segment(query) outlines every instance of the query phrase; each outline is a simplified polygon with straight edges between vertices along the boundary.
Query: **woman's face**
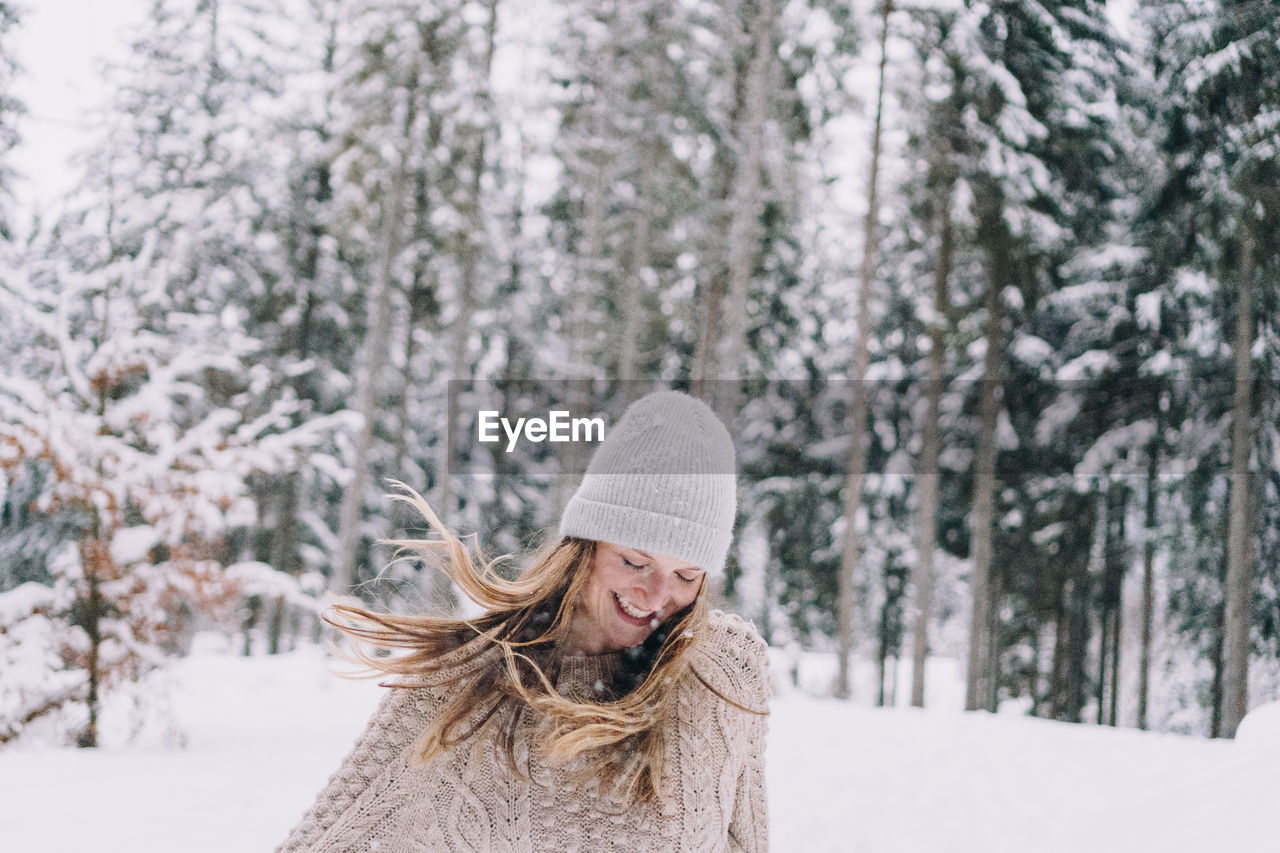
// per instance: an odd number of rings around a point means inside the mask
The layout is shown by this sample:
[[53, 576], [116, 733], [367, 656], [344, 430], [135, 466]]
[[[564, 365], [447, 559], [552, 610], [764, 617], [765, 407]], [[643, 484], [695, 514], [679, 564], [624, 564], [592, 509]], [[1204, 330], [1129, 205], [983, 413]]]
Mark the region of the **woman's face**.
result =
[[592, 572], [583, 591], [581, 606], [576, 612], [571, 630], [572, 644], [583, 653], [590, 654], [617, 651], [642, 643], [665, 618], [693, 602], [703, 587], [705, 571], [691, 564], [665, 555], [599, 542], [596, 549]]

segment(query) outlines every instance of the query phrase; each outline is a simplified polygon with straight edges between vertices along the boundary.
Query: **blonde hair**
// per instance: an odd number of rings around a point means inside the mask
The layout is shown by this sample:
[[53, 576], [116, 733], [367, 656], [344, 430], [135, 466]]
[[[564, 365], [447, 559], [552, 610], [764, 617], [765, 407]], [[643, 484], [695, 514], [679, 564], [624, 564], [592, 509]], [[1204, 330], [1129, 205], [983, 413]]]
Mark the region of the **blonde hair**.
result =
[[[442, 672], [444, 684], [471, 679], [416, 743], [422, 762], [454, 747], [491, 726], [498, 732], [510, 769], [523, 775], [515, 760], [516, 729], [523, 711], [529, 707], [551, 726], [544, 754], [551, 761], [565, 761], [584, 754], [590, 757], [583, 775], [611, 782], [626, 802], [646, 801], [661, 795], [665, 724], [670, 717], [674, 686], [689, 668], [686, 652], [707, 627], [707, 605], [703, 587], [690, 605], [668, 616], [634, 652], [636, 667], [622, 671], [600, 693], [601, 701], [580, 701], [560, 695], [555, 688], [575, 607], [593, 569], [597, 542], [568, 536], [543, 548], [519, 577], [509, 580], [497, 575], [481, 553], [474, 560], [460, 539], [450, 533], [423, 498], [411, 488], [394, 480], [391, 484], [405, 493], [386, 496], [413, 506], [440, 538], [382, 540], [399, 549], [394, 559], [424, 558], [434, 561], [485, 614], [470, 620], [386, 614], [346, 604], [333, 605], [321, 618], [356, 642], [342, 655], [374, 674], [419, 676]], [[481, 636], [473, 654], [444, 668], [438, 659]], [[478, 669], [462, 666], [495, 647], [500, 652]], [[474, 709], [485, 709], [481, 720], [463, 731], [464, 723]], [[402, 655], [379, 654], [379, 650], [402, 650]]]

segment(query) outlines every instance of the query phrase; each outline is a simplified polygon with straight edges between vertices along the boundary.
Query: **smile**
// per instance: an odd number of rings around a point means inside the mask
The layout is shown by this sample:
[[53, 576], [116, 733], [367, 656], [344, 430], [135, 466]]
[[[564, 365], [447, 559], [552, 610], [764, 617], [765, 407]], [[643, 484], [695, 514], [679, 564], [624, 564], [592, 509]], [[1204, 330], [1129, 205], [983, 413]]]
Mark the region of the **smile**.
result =
[[628, 623], [638, 626], [656, 627], [656, 611], [645, 611], [635, 607], [632, 603], [615, 592], [612, 593], [619, 615]]

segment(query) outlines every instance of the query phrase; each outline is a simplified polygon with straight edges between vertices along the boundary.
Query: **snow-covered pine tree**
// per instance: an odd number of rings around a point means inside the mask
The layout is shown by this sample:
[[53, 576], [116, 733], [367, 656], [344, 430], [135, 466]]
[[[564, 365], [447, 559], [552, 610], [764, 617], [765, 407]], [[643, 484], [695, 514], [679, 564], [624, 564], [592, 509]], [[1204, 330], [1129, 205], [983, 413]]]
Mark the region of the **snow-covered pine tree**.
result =
[[[3, 308], [25, 331], [21, 357], [0, 375], [0, 463], [6, 475], [23, 471], [36, 484], [28, 512], [57, 525], [65, 535], [37, 578], [3, 594], [5, 657], [12, 657], [14, 643], [33, 653], [26, 666], [4, 683], [5, 739], [15, 738], [28, 723], [77, 702], [85, 713], [63, 720], [84, 747], [97, 745], [101, 694], [119, 682], [136, 681], [183, 646], [198, 621], [228, 620], [245, 594], [273, 590], [306, 602], [295, 582], [258, 563], [236, 562], [227, 536], [253, 517], [244, 482], [254, 471], [273, 471], [305, 448], [311, 437], [303, 431], [285, 432], [287, 405], [254, 420], [243, 413], [253, 396], [245, 361], [257, 345], [237, 331], [230, 315], [200, 315], [173, 309], [164, 267], [152, 255], [158, 240], [150, 237], [136, 256], [110, 242], [110, 208], [64, 220], [36, 241], [23, 274], [9, 280]], [[203, 389], [212, 380], [234, 392], [221, 404]]]
[[[277, 37], [263, 44], [263, 60], [278, 71], [282, 101], [275, 110], [276, 120], [265, 129], [263, 145], [272, 153], [273, 172], [258, 190], [267, 203], [262, 230], [272, 236], [271, 274], [263, 278], [264, 287], [249, 302], [248, 330], [264, 345], [255, 358], [271, 378], [262, 398], [298, 402], [290, 418], [294, 427], [347, 410], [357, 340], [350, 333], [353, 311], [362, 313], [358, 285], [341, 259], [335, 234], [332, 162], [339, 150], [335, 117], [336, 55], [345, 0], [291, 0], [285, 8], [291, 26], [274, 31]], [[316, 448], [295, 467], [276, 476], [258, 475], [251, 484], [262, 521], [251, 533], [249, 546], [255, 557], [292, 576], [306, 576], [316, 582], [328, 568], [335, 525], [331, 508], [341, 493], [340, 442], [330, 441]], [[280, 651], [302, 626], [299, 612], [282, 596], [268, 602], [251, 600], [246, 625], [246, 651], [261, 615], [266, 617], [267, 652]]]
[[[243, 540], [262, 516], [247, 503], [246, 483], [294, 469], [334, 431], [325, 418], [289, 422], [297, 406], [272, 390], [272, 366], [245, 327], [259, 329], [286, 262], [281, 234], [270, 229], [269, 207], [287, 194], [275, 177], [285, 173], [274, 146], [281, 70], [268, 33], [274, 10], [261, 4], [154, 2], [125, 66], [115, 70], [116, 110], [102, 121], [95, 144], [84, 156], [85, 178], [57, 221], [39, 234], [7, 291], [8, 316], [21, 318], [20, 358], [6, 363], [3, 396], [6, 475], [22, 475], [33, 515], [75, 547], [52, 551], [34, 580], [54, 589], [25, 614], [62, 627], [68, 643], [56, 646], [63, 665], [81, 676], [75, 695], [88, 709], [79, 740], [95, 744], [100, 693], [117, 680], [137, 678], [181, 643], [192, 620], [242, 605], [245, 595], [291, 596], [302, 607], [312, 606], [296, 581], [244, 556]], [[32, 706], [53, 713], [57, 705], [35, 696], [18, 702], [13, 720], [28, 718]]]
[[879, 19], [879, 52], [876, 79], [876, 93], [871, 124], [866, 198], [860, 271], [854, 304], [857, 329], [848, 371], [852, 397], [849, 415], [850, 449], [843, 500], [844, 527], [841, 565], [838, 577], [837, 621], [838, 625], [837, 671], [834, 692], [837, 698], [848, 698], [851, 694], [849, 671], [855, 630], [854, 619], [855, 574], [863, 571], [864, 547], [858, 518], [863, 505], [867, 470], [868, 410], [868, 366], [872, 331], [871, 292], [878, 262], [880, 168], [886, 75], [888, 70], [888, 41], [893, 3], [888, 0], [881, 0]]
[[270, 291], [269, 279], [278, 274], [279, 247], [264, 228], [265, 207], [278, 199], [276, 152], [268, 139], [286, 102], [281, 97], [282, 70], [269, 60], [279, 58], [268, 34], [280, 10], [272, 2], [248, 4], [223, 0], [157, 0], [150, 7], [123, 65], [108, 71], [115, 91], [111, 112], [100, 118], [100, 144], [84, 156], [89, 179], [83, 188], [111, 206], [112, 240], [125, 252], [137, 256], [146, 240], [156, 240], [154, 259], [166, 265], [164, 281], [177, 307], [202, 313], [250, 309]]
[[[342, 30], [337, 63], [339, 86], [335, 100], [341, 112], [335, 135], [341, 147], [333, 166], [336, 197], [335, 228], [341, 250], [355, 280], [368, 283], [364, 321], [355, 329], [362, 344], [356, 393], [362, 425], [351, 446], [352, 477], [344, 493], [332, 587], [348, 590], [357, 578], [356, 567], [378, 562], [369, 550], [370, 541], [388, 531], [365, 510], [381, 492], [375, 487], [380, 477], [406, 477], [405, 471], [390, 471], [393, 463], [431, 472], [437, 490], [432, 503], [452, 525], [467, 526], [455, 513], [457, 498], [444, 484], [445, 378], [463, 378], [474, 369], [476, 326], [492, 297], [493, 268], [485, 192], [494, 119], [488, 74], [494, 44], [497, 6], [490, 2], [443, 2], [423, 8], [370, 0], [351, 4]], [[439, 334], [413, 347], [392, 345], [398, 334], [424, 335], [422, 328], [408, 329], [393, 318], [406, 290], [415, 319], [431, 328], [439, 312]], [[412, 428], [409, 439], [388, 439], [384, 413], [401, 409], [406, 413], [397, 430]], [[391, 353], [405, 353], [414, 363], [400, 365], [397, 393], [386, 393]], [[401, 405], [399, 394], [413, 395]]]
[[1140, 259], [1132, 248], [1131, 220], [1137, 194], [1147, 176], [1135, 160], [1143, 146], [1125, 144], [1126, 118], [1132, 110], [1134, 57], [1109, 29], [1084, 8], [1064, 8], [1058, 13], [1074, 40], [1054, 125], [1044, 150], [1055, 180], [1053, 211], [1061, 236], [1041, 251], [1040, 272], [1025, 278], [1012, 314], [1017, 321], [1008, 355], [1007, 411], [1018, 445], [1008, 450], [1009, 472], [1002, 479], [1021, 524], [998, 532], [1005, 557], [1004, 600], [1015, 615], [1003, 629], [1008, 690], [1030, 695], [1034, 713], [1079, 720], [1089, 702], [1098, 722], [1115, 722], [1120, 700], [1122, 590], [1124, 577], [1132, 561], [1128, 540], [1133, 485], [1143, 475], [1146, 444], [1154, 432], [1153, 401], [1140, 377], [1142, 365], [1130, 278]]
[[[133, 41], [128, 59], [109, 73], [115, 88], [112, 112], [100, 118], [99, 143], [84, 155], [87, 179], [71, 207], [83, 211], [96, 204], [111, 206], [111, 239], [123, 254], [136, 256], [146, 240], [154, 241], [153, 260], [164, 269], [157, 274], [179, 309], [234, 318], [262, 344], [254, 359], [253, 399], [242, 404], [248, 417], [262, 416], [306, 390], [308, 358], [297, 355], [297, 348], [326, 354], [314, 372], [339, 381], [326, 387], [329, 403], [292, 405], [294, 428], [330, 414], [349, 368], [351, 348], [340, 331], [347, 323], [331, 245], [313, 231], [303, 239], [289, 218], [322, 216], [315, 210], [299, 214], [294, 197], [323, 195], [325, 179], [306, 158], [316, 145], [298, 119], [322, 111], [323, 70], [305, 65], [305, 56], [323, 57], [324, 11], [290, 0], [250, 3], [228, 1], [162, 0], [151, 5]], [[303, 569], [288, 492], [279, 479], [259, 474], [249, 484], [260, 507], [240, 538], [244, 555], [298, 573]], [[317, 492], [333, 488], [335, 465], [320, 462], [335, 449], [319, 445], [310, 460]], [[332, 298], [317, 309], [298, 282], [314, 261], [319, 282], [310, 283]], [[204, 388], [211, 398], [225, 403], [229, 390], [212, 383]], [[277, 645], [281, 608], [278, 601], [272, 609], [272, 645]], [[250, 599], [247, 626], [255, 625], [262, 602]], [[324, 346], [302, 341], [338, 327]], [[323, 524], [309, 524], [314, 537], [324, 538]], [[298, 21], [296, 28], [278, 26], [282, 20]], [[314, 434], [327, 433], [320, 420]]]
[[700, 184], [710, 166], [704, 149], [711, 81], [698, 74], [703, 42], [714, 38], [702, 10], [668, 2], [606, 3], [587, 0], [566, 9], [564, 50], [550, 72], [561, 84], [559, 133], [554, 152], [564, 174], [548, 207], [553, 243], [565, 259], [565, 271], [555, 283], [560, 302], [552, 308], [565, 316], [564, 344], [571, 349], [557, 371], [566, 376], [602, 374], [629, 380], [672, 369], [671, 335], [686, 332], [688, 301], [702, 258], [699, 248], [707, 202]]
[[[1000, 4], [962, 9], [948, 35], [962, 64], [967, 91], [962, 117], [977, 156], [965, 177], [985, 279], [982, 310], [958, 328], [962, 338], [980, 317], [979, 350], [983, 363], [975, 375], [978, 414], [972, 498], [973, 597], [966, 706], [994, 708], [999, 692], [998, 660], [1002, 647], [997, 604], [1009, 582], [1030, 577], [1016, 572], [1003, 578], [990, 573], [1004, 512], [998, 494], [1012, 486], [1000, 465], [1001, 449], [1018, 440], [1001, 422], [1018, 427], [1007, 392], [1002, 402], [997, 389], [1009, 387], [1009, 343], [1017, 340], [1017, 327], [1033, 316], [1041, 300], [1058, 287], [1064, 265], [1091, 240], [1099, 206], [1107, 200], [1106, 172], [1096, 167], [1107, 159], [1111, 117], [1107, 99], [1116, 73], [1114, 38], [1097, 3]], [[1034, 412], [1039, 402], [1028, 400]]]
[[1122, 429], [1146, 420], [1147, 440], [1131, 433], [1132, 442], [1124, 442], [1125, 468], [1134, 473], [1128, 479], [1140, 517], [1133, 518], [1136, 534], [1130, 537], [1135, 552], [1141, 554], [1141, 579], [1134, 719], [1137, 728], [1148, 728], [1158, 636], [1163, 627], [1157, 596], [1166, 586], [1156, 578], [1156, 553], [1167, 551], [1168, 529], [1160, 509], [1166, 486], [1162, 486], [1159, 475], [1168, 457], [1167, 435], [1170, 418], [1168, 404], [1178, 387], [1170, 296], [1172, 274], [1167, 247], [1170, 223], [1160, 199], [1163, 168], [1155, 136], [1159, 121], [1154, 75], [1140, 54], [1128, 60], [1130, 72], [1121, 82], [1120, 119], [1115, 125], [1119, 149], [1128, 153], [1114, 173], [1122, 186], [1117, 199], [1127, 213], [1112, 222], [1108, 248], [1103, 257], [1113, 267], [1116, 279], [1124, 283], [1123, 310], [1127, 321], [1118, 325], [1113, 336], [1124, 335], [1121, 391], [1130, 394], [1133, 405]]
[[[1213, 460], [1219, 477], [1226, 474], [1226, 545], [1221, 566], [1222, 612], [1209, 629], [1214, 672], [1210, 694], [1211, 734], [1232, 736], [1249, 706], [1249, 663], [1254, 651], [1259, 608], [1254, 490], [1260, 486], [1274, 494], [1274, 461], [1255, 451], [1272, 443], [1261, 439], [1253, 420], [1259, 402], [1275, 387], [1274, 377], [1259, 377], [1256, 362], [1274, 365], [1274, 359], [1258, 358], [1268, 350], [1259, 330], [1274, 327], [1275, 288], [1259, 291], [1254, 282], [1273, 280], [1278, 248], [1274, 234], [1261, 225], [1277, 216], [1280, 163], [1276, 142], [1280, 119], [1280, 50], [1277, 46], [1277, 21], [1270, 4], [1253, 2], [1204, 2], [1193, 4], [1156, 3], [1145, 13], [1166, 132], [1163, 144], [1170, 165], [1165, 183], [1170, 212], [1181, 229], [1174, 256], [1186, 283], [1200, 282], [1207, 322], [1232, 342], [1229, 364], [1224, 351], [1199, 349], [1199, 361], [1217, 366], [1220, 381], [1233, 392], [1229, 407], [1222, 394], [1192, 403], [1199, 420], [1218, 434], [1217, 448], [1230, 447], [1230, 456]], [[1188, 343], [1200, 340], [1205, 327], [1187, 329]], [[1204, 621], [1195, 618], [1196, 630], [1204, 631]], [[1190, 600], [1178, 596], [1185, 609]]]
[[[963, 221], [957, 223], [957, 197], [967, 142], [960, 120], [965, 85], [946, 31], [956, 23], [950, 10], [920, 10], [905, 22], [906, 38], [914, 48], [913, 63], [898, 76], [907, 128], [906, 158], [915, 166], [905, 172], [901, 186], [890, 189], [903, 197], [904, 208], [899, 249], [904, 274], [899, 289], [916, 302], [911, 314], [929, 340], [924, 364], [904, 353], [903, 362], [923, 398], [919, 453], [915, 468], [915, 538], [912, 553], [910, 626], [912, 634], [912, 706], [925, 706], [925, 664], [932, 647], [938, 542], [943, 445], [942, 408], [949, 373], [954, 372], [951, 288], [957, 261], [957, 241], [966, 237]], [[930, 281], [932, 292], [912, 294], [911, 281]], [[913, 341], [910, 325], [903, 338]]]
[[[557, 191], [557, 181], [546, 179], [545, 166], [555, 160], [558, 91], [553, 75], [571, 38], [562, 29], [563, 3], [502, 3], [488, 10], [495, 14], [492, 50], [483, 60], [493, 65], [487, 84], [493, 126], [485, 149], [486, 173], [482, 197], [487, 239], [485, 250], [493, 283], [473, 330], [480, 352], [470, 357], [482, 382], [502, 395], [501, 409], [512, 410], [513, 395], [540, 385], [536, 377], [563, 377], [566, 360], [557, 290], [566, 273], [563, 263], [548, 263], [556, 250], [544, 202]], [[467, 496], [466, 522], [495, 550], [505, 553], [520, 550], [553, 521], [552, 469], [514, 459], [494, 443], [486, 457], [469, 462], [490, 475], [458, 483]], [[488, 494], [475, 488], [487, 484]]]
[[[803, 639], [821, 644], [833, 630], [838, 555], [830, 549], [839, 508], [834, 502], [842, 483], [833, 437], [842, 433], [827, 379], [847, 367], [847, 358], [832, 357], [831, 346], [841, 337], [829, 322], [848, 304], [841, 285], [849, 258], [845, 215], [838, 200], [848, 190], [834, 181], [835, 163], [846, 164], [846, 142], [835, 129], [848, 123], [844, 110], [860, 106], [848, 88], [850, 67], [856, 64], [860, 18], [844, 4], [782, 4], [775, 13], [776, 48], [770, 59], [776, 81], [769, 87], [760, 183], [763, 206], [758, 231], [759, 246], [744, 316], [747, 324], [740, 366], [728, 369], [729, 383], [740, 381], [741, 409], [734, 414], [736, 432], [752, 438], [740, 447], [741, 514], [736, 528], [744, 531], [726, 575], [724, 599], [741, 612], [752, 615], [772, 642], [788, 645]], [[709, 330], [706, 300], [713, 290], [716, 261], [700, 271], [699, 285], [689, 305], [693, 337], [676, 337], [676, 346], [687, 355], [686, 370], [697, 370], [699, 335]], [[699, 233], [715, 247], [718, 231], [704, 227]]]

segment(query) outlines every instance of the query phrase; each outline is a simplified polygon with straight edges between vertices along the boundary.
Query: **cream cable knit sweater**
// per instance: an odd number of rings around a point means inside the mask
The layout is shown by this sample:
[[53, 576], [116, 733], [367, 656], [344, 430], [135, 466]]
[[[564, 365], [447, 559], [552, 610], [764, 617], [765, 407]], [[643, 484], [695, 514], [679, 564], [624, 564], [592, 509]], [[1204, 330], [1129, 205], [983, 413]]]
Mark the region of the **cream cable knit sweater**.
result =
[[[389, 689], [355, 747], [275, 853], [421, 853], [437, 851], [599, 853], [606, 851], [735, 851], [763, 853], [769, 844], [764, 760], [767, 717], [738, 709], [720, 699], [690, 673], [675, 685], [675, 719], [666, 741], [667, 799], [629, 808], [592, 782], [575, 788], [573, 773], [586, 765], [585, 758], [565, 765], [549, 765], [530, 755], [530, 743], [541, 735], [528, 709], [516, 741], [517, 766], [530, 768], [532, 782], [512, 772], [494, 736], [477, 736], [419, 766], [411, 760], [413, 741], [456, 692], [456, 685]], [[720, 692], [747, 707], [765, 710], [771, 694], [766, 646], [754, 628], [736, 616], [712, 610], [708, 634], [689, 649], [692, 669]], [[556, 687], [563, 695], [585, 697], [620, 659], [620, 653], [566, 659]], [[445, 657], [464, 656], [468, 646]], [[471, 672], [481, 664], [478, 660], [465, 666]]]

